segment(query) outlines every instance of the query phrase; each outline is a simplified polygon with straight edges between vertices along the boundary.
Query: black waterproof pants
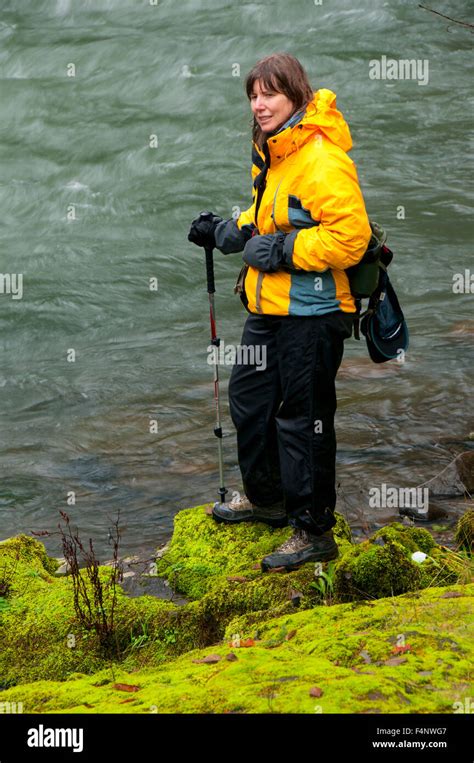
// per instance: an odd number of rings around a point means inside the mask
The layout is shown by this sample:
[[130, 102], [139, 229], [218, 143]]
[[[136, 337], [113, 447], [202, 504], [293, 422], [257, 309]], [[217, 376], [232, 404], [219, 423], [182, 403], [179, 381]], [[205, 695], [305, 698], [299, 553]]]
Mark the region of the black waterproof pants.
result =
[[229, 400], [231, 417], [237, 430], [238, 457], [245, 494], [254, 505], [267, 506], [283, 501], [291, 524], [318, 535], [334, 526], [336, 440], [334, 422], [336, 407], [335, 378], [343, 356], [343, 341], [352, 334], [352, 316], [339, 311], [320, 316], [279, 316], [249, 314], [244, 327], [241, 345], [255, 350], [254, 354], [242, 351], [234, 365], [229, 383]]

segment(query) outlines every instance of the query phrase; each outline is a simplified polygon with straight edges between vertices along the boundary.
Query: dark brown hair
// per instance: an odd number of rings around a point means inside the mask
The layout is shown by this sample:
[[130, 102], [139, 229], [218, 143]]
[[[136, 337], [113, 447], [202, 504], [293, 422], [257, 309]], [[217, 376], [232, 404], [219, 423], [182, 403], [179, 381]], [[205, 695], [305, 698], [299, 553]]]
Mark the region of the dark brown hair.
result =
[[[260, 60], [256, 63], [246, 77], [245, 86], [247, 96], [250, 100], [255, 82], [259, 79], [266, 89], [285, 94], [293, 102], [294, 108], [293, 113], [305, 107], [313, 100], [314, 94], [306, 73], [302, 65], [295, 57], [287, 53], [275, 53]], [[264, 141], [264, 132], [253, 117], [252, 137], [255, 143], [261, 148]]]

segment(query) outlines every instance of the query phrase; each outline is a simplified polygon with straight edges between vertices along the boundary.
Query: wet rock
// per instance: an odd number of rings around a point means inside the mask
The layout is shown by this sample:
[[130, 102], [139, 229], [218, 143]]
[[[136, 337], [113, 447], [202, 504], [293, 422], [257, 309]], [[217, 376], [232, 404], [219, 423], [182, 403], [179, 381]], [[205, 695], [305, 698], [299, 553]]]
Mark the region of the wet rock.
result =
[[400, 507], [398, 511], [400, 516], [404, 518], [404, 522], [408, 525], [410, 525], [412, 520], [423, 523], [434, 522], [442, 519], [446, 519], [449, 515], [446, 505], [439, 500], [437, 501], [430, 497], [427, 510], [410, 507]]
[[57, 558], [56, 561], [57, 561], [59, 565], [55, 573], [56, 576], [64, 576], [68, 574], [69, 574], [70, 570], [69, 566], [64, 558]]
[[178, 606], [182, 606], [188, 603], [187, 599], [175, 593], [170, 586], [167, 580], [161, 577], [137, 574], [132, 571], [123, 573], [123, 579], [121, 583], [121, 588], [132, 598], [140, 597], [146, 594], [165, 601], [169, 601]]
[[214, 654], [210, 654], [212, 655], [208, 655], [201, 659], [197, 659], [193, 660], [193, 663], [200, 664], [215, 664], [221, 661], [222, 657], [220, 655]]
[[170, 547], [170, 542], [167, 543], [167, 544], [160, 548], [156, 551], [156, 559], [161, 559], [168, 551]]
[[434, 477], [418, 487], [425, 488], [429, 490], [430, 495], [447, 497], [463, 495], [474, 492], [474, 452], [467, 451], [460, 454], [445, 468]]
[[135, 555], [131, 555], [133, 556], [124, 557], [122, 560], [123, 565], [125, 566], [129, 566], [138, 564], [141, 560], [139, 556]]

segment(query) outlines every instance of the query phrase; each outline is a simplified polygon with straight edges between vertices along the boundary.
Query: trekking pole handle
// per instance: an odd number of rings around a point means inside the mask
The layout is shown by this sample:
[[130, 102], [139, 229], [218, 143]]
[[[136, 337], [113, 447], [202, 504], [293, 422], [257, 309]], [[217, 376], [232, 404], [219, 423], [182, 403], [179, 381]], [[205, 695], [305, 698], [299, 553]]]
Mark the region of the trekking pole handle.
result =
[[[213, 247], [207, 246], [205, 248], [206, 262], [207, 284], [207, 290], [209, 294], [215, 293], [214, 267], [213, 264]], [[212, 214], [207, 211], [202, 211], [199, 217], [203, 220], [212, 220]]]
[[211, 248], [205, 247], [206, 261], [207, 286], [207, 290], [209, 294], [215, 293], [214, 267], [213, 260], [213, 249]]

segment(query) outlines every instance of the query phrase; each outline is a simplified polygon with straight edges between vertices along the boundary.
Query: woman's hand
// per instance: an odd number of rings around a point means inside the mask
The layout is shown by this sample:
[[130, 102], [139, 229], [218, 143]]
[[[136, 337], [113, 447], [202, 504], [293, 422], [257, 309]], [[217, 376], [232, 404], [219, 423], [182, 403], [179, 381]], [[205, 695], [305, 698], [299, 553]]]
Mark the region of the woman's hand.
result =
[[264, 272], [276, 272], [282, 268], [292, 267], [291, 258], [292, 246], [285, 246], [285, 242], [290, 243], [287, 239], [287, 234], [279, 232], [274, 234], [256, 235], [252, 236], [246, 244], [243, 253], [243, 259], [247, 264]]
[[216, 246], [215, 235], [215, 229], [220, 222], [222, 222], [222, 218], [210, 212], [201, 212], [199, 216], [192, 221], [188, 237], [189, 241], [201, 247], [209, 248], [213, 248]]

